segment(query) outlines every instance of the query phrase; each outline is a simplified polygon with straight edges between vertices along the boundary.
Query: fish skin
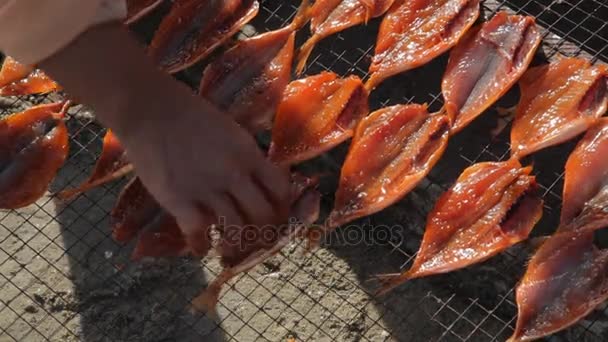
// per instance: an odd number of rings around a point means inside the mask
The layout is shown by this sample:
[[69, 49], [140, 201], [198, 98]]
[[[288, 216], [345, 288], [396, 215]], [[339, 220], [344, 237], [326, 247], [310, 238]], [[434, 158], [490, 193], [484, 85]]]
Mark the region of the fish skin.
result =
[[567, 141], [574, 138], [584, 132], [606, 112], [608, 97], [606, 86], [608, 78], [608, 69], [605, 65], [591, 66], [589, 61], [579, 58], [563, 58], [549, 64], [529, 69], [520, 80], [521, 97], [516, 111], [516, 115], [511, 133], [512, 151], [513, 157], [520, 159], [541, 149]]
[[413, 1], [397, 0], [386, 14], [382, 21], [374, 54], [369, 70], [371, 76], [365, 86], [371, 91], [384, 80], [395, 75], [424, 65], [453, 47], [458, 43], [460, 39], [471, 27], [479, 16], [480, 9], [479, 0], [417, 0]]
[[499, 12], [489, 21], [471, 29], [467, 33], [451, 52], [447, 68], [442, 81], [442, 90], [445, 101], [445, 109], [453, 123], [452, 134], [457, 133], [472, 121], [480, 115], [511, 88], [525, 72], [531, 62], [536, 51], [541, 42], [541, 35], [533, 17], [517, 15], [511, 15], [505, 12]]
[[591, 312], [608, 298], [608, 250], [600, 250], [593, 244], [593, 232], [568, 231], [570, 232], [557, 233], [544, 242], [529, 262], [525, 275], [516, 288], [516, 300], [518, 308], [518, 317], [514, 333], [508, 341], [513, 342], [529, 341], [539, 339], [562, 330], [574, 324]]
[[63, 190], [56, 195], [63, 200], [69, 200], [93, 188], [118, 179], [132, 172], [134, 167], [127, 161], [126, 152], [118, 139], [110, 129], [105, 134], [103, 141], [103, 145], [101, 154], [95, 165], [93, 172], [87, 180], [75, 188]]
[[393, 4], [394, 0], [316, 0], [310, 10], [311, 26], [312, 36], [303, 44], [299, 51], [297, 59], [296, 74], [301, 74], [312, 51], [316, 45], [322, 40], [332, 35], [358, 25], [367, 23], [369, 19], [378, 17], [384, 14]]
[[563, 199], [559, 231], [604, 228], [608, 226], [608, 157], [608, 118], [602, 118], [595, 125], [591, 127], [568, 158], [565, 168], [565, 178], [562, 198]]
[[272, 162], [283, 165], [292, 165], [318, 156], [352, 137], [359, 121], [369, 113], [368, 94], [359, 78], [355, 76], [340, 78], [335, 74], [328, 71], [323, 73], [292, 82], [287, 87], [278, 107], [272, 134], [272, 140], [269, 152], [269, 158]]
[[4, 61], [0, 73], [0, 96], [20, 96], [38, 94], [45, 94], [62, 89], [56, 82], [51, 79], [42, 71], [32, 66], [26, 66], [7, 56]]
[[158, 7], [165, 0], [126, 0], [127, 8], [127, 17], [124, 22], [127, 25], [131, 24], [139, 20]]
[[339, 187], [336, 193], [334, 208], [326, 224], [331, 229], [358, 218], [376, 213], [395, 203], [406, 195], [427, 175], [443, 154], [447, 146], [449, 131], [449, 119], [443, 114], [429, 114], [426, 105], [413, 104], [388, 107], [372, 113], [361, 121], [357, 129], [341, 172]]
[[531, 231], [542, 215], [543, 201], [535, 192], [537, 186], [530, 167], [522, 167], [517, 160], [513, 159], [505, 162], [488, 162], [476, 164], [466, 169], [451, 188], [441, 196], [429, 215], [423, 240], [413, 265], [408, 271], [395, 275], [379, 276], [382, 286], [378, 293], [383, 294], [411, 279], [449, 272], [481, 262], [526, 239]]
[[0, 208], [7, 209], [17, 209], [30, 205], [42, 197], [67, 158], [69, 149], [68, 132], [63, 119], [68, 106], [67, 103], [55, 103], [31, 107], [25, 111], [7, 116], [0, 121], [0, 165], [2, 170], [0, 174]]
[[176, 0], [169, 13], [160, 24], [147, 50], [149, 55], [159, 64], [162, 69], [170, 73], [175, 73], [185, 69], [204, 59], [216, 49], [223, 44], [235, 34], [245, 25], [256, 16], [259, 10], [259, 2], [254, 0]]

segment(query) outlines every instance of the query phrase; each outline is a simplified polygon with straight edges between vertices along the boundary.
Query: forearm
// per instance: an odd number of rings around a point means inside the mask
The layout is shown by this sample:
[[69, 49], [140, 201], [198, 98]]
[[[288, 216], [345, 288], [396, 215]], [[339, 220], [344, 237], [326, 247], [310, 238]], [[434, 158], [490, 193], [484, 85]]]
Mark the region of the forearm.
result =
[[[152, 119], [145, 109], [157, 100], [163, 98], [162, 104], [171, 110], [171, 99], [184, 98], [183, 93], [192, 94], [191, 90], [168, 75], [157, 69], [146, 55], [143, 48], [120, 23], [110, 23], [103, 25], [95, 26], [82, 34], [68, 46], [40, 63], [40, 67], [59, 83], [76, 100], [93, 109], [100, 122], [116, 131], [119, 135], [127, 135], [142, 120]], [[171, 113], [167, 113], [167, 117], [172, 117]]]

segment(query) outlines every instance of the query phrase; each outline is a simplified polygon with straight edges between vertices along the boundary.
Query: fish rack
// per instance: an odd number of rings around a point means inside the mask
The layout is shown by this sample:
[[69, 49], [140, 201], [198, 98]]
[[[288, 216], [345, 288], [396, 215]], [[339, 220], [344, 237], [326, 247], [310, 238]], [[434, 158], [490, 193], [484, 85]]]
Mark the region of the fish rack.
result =
[[[411, 281], [384, 297], [372, 297], [374, 283], [367, 281], [372, 274], [396, 272], [409, 267], [420, 242], [427, 214], [434, 202], [467, 166], [483, 161], [501, 161], [509, 158], [508, 127], [495, 137], [490, 133], [497, 125], [497, 108], [515, 105], [518, 97], [516, 88], [450, 142], [444, 157], [422, 184], [397, 205], [357, 222], [365, 230], [344, 228], [331, 235], [322, 248], [308, 255], [297, 242], [284, 249], [279, 255], [234, 280], [221, 297], [216, 316], [192, 316], [187, 311], [186, 304], [218, 270], [217, 262], [211, 258], [200, 263], [185, 259], [137, 264], [128, 262], [129, 247], [116, 244], [111, 238], [107, 217], [124, 182], [119, 182], [88, 192], [67, 205], [48, 197], [23, 210], [0, 212], [0, 341], [259, 341], [392, 341], [503, 341], [511, 335], [517, 315], [513, 288], [522, 274], [533, 243], [523, 243], [486, 262], [457, 272]], [[545, 35], [534, 64], [564, 56], [583, 56], [595, 62], [608, 62], [608, 2], [604, 0], [485, 0], [481, 16], [486, 19], [500, 10], [535, 16]], [[378, 19], [365, 26], [353, 28], [323, 41], [312, 53], [306, 75], [327, 70], [366, 77], [378, 29]], [[371, 96], [371, 108], [400, 103], [428, 103], [432, 111], [441, 108], [440, 81], [448, 58], [444, 55], [428, 65], [385, 81]], [[85, 108], [73, 107], [67, 123], [71, 134], [71, 155], [51, 190], [57, 191], [86, 178], [99, 154], [104, 130]], [[545, 199], [544, 217], [532, 234], [536, 236], [551, 233], [557, 225], [560, 210], [564, 163], [575, 142], [543, 151], [524, 161], [533, 165]], [[242, 34], [249, 35], [283, 27], [294, 15], [299, 1], [262, 0], [260, 14]], [[554, 341], [604, 341], [608, 339], [608, 310], [599, 309], [571, 328], [550, 338]], [[304, 171], [332, 174], [321, 183], [324, 213], [331, 208], [337, 177], [346, 148], [342, 147], [303, 166]], [[1, 99], [2, 116], [34, 104], [56, 100], [55, 96]], [[179, 74], [178, 78], [194, 85], [200, 76], [200, 66]], [[145, 37], [149, 35], [151, 24], [145, 21], [134, 29]], [[297, 35], [300, 45], [308, 35], [306, 27]], [[599, 245], [608, 245], [599, 235]]]

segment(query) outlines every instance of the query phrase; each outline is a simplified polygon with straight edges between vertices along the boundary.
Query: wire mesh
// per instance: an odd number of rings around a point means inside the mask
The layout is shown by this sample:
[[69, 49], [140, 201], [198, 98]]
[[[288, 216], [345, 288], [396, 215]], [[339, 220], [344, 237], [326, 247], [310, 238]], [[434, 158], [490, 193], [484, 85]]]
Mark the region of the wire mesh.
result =
[[[270, 260], [232, 281], [221, 297], [216, 317], [189, 314], [186, 303], [220, 270], [216, 260], [160, 260], [135, 264], [128, 261], [130, 247], [113, 242], [108, 226], [108, 214], [124, 181], [87, 192], [71, 203], [58, 203], [51, 195], [22, 210], [0, 213], [0, 341], [259, 341], [322, 341], [432, 341], [504, 341], [513, 331], [516, 315], [513, 287], [522, 274], [530, 250], [526, 242], [480, 265], [453, 273], [409, 282], [385, 297], [372, 297], [369, 275], [409, 268], [420, 242], [426, 215], [439, 195], [455, 180], [462, 170], [475, 162], [508, 159], [508, 127], [494, 140], [488, 133], [496, 124], [496, 108], [512, 106], [518, 97], [516, 88], [452, 141], [443, 158], [425, 181], [399, 204], [357, 222], [360, 227], [368, 227], [373, 238], [358, 236], [363, 230], [345, 227], [332, 234], [322, 248], [309, 255], [295, 242]], [[550, 60], [559, 55], [584, 56], [596, 62], [608, 62], [608, 4], [601, 0], [484, 0], [483, 17], [487, 19], [501, 9], [535, 16], [544, 33], [544, 42], [534, 63]], [[374, 20], [366, 26], [356, 27], [322, 41], [312, 54], [306, 75], [329, 69], [341, 75], [355, 74], [366, 77], [380, 20]], [[103, 129], [86, 108], [76, 107], [69, 112], [70, 157], [51, 188], [52, 193], [80, 182], [87, 176], [99, 154]], [[390, 79], [372, 93], [372, 109], [396, 103], [428, 103], [433, 110], [441, 108], [440, 81], [448, 57], [443, 56], [424, 67]], [[553, 231], [559, 217], [564, 164], [574, 142], [533, 155], [527, 162], [532, 162], [545, 199], [545, 214], [533, 234], [543, 235]], [[295, 15], [298, 0], [280, 1], [262, 0], [260, 14], [243, 32], [246, 36], [283, 27]], [[573, 327], [553, 337], [557, 341], [604, 341], [608, 336], [608, 310], [597, 310]], [[331, 207], [339, 169], [347, 147], [341, 146], [327, 155], [304, 165], [304, 171], [332, 173], [321, 184], [324, 212]], [[60, 97], [54, 96], [2, 99], [2, 116], [38, 103], [53, 101]], [[148, 39], [162, 12], [134, 29]], [[177, 76], [193, 85], [200, 76], [200, 66]], [[301, 29], [297, 41], [306, 40], [308, 33]]]

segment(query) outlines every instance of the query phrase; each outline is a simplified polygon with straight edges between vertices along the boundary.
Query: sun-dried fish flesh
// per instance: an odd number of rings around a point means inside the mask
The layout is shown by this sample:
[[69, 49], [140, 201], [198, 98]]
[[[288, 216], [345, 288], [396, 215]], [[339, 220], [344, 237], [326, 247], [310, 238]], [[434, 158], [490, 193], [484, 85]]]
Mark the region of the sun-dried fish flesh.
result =
[[125, 21], [127, 25], [137, 21], [152, 11], [165, 1], [163, 0], [126, 0], [127, 8], [127, 17]]
[[27, 66], [20, 63], [10, 57], [6, 57], [0, 71], [0, 96], [18, 96], [38, 94], [45, 94], [51, 92], [60, 90], [60, 86], [56, 82], [51, 79], [42, 71], [31, 66]]
[[517, 15], [510, 15], [505, 12], [499, 12], [489, 21], [470, 30], [451, 52], [447, 68], [442, 84], [442, 89], [445, 100], [445, 108], [453, 123], [452, 133], [457, 133], [482, 113], [513, 86], [528, 68], [541, 41], [541, 35], [533, 17]]
[[525, 73], [520, 82], [521, 98], [517, 107], [516, 116], [511, 133], [512, 153], [516, 158], [520, 158], [547, 147], [561, 143], [574, 138], [585, 131], [605, 113], [608, 107], [608, 68], [604, 65], [592, 66], [588, 60], [577, 58], [562, 58], [550, 64], [532, 68]]
[[144, 257], [173, 257], [189, 255], [204, 257], [211, 248], [211, 241], [208, 234], [208, 228], [203, 226], [197, 234], [185, 238], [174, 217], [164, 210], [147, 190], [140, 179], [136, 177], [121, 192], [118, 202], [111, 212], [111, 223], [113, 230], [113, 236], [116, 241], [125, 243], [137, 237], [137, 243], [132, 255], [133, 260], [140, 259]]
[[259, 2], [254, 0], [176, 0], [170, 12], [160, 24], [148, 49], [149, 55], [167, 72], [174, 73], [193, 65], [206, 57], [229, 39], [251, 20], [256, 16], [259, 10]]
[[373, 89], [384, 80], [397, 74], [422, 66], [445, 52], [457, 44], [460, 39], [478, 18], [480, 9], [479, 0], [417, 0], [411, 1], [397, 0], [385, 15], [381, 24], [374, 56], [369, 70], [371, 75], [366, 85], [367, 89]]
[[295, 36], [296, 30], [307, 21], [306, 16], [308, 1], [304, 0], [301, 8], [291, 24], [281, 29], [269, 32], [241, 41], [207, 66], [202, 77], [199, 93], [227, 113], [246, 129], [254, 133], [271, 127], [273, 118], [284, 91], [290, 80], [293, 60]]
[[259, 227], [246, 226], [242, 227], [223, 227], [227, 230], [222, 232], [218, 249], [224, 269], [204, 291], [192, 301], [192, 310], [207, 312], [214, 312], [217, 301], [224, 284], [237, 275], [247, 271], [276, 254], [284, 247], [295, 239], [305, 237], [307, 228], [318, 219], [320, 207], [320, 194], [315, 188], [319, 180], [309, 178], [294, 174], [292, 180], [295, 189], [290, 214], [291, 218], [289, 223]]
[[327, 223], [328, 227], [336, 227], [358, 218], [375, 213], [393, 204], [405, 196], [426, 176], [441, 157], [447, 145], [449, 132], [449, 119], [443, 114], [428, 114], [426, 105], [397, 105], [382, 109], [371, 114], [362, 120], [357, 129], [342, 169], [339, 186], [336, 196], [334, 209]]
[[32, 204], [44, 195], [53, 179], [66, 160], [69, 148], [67, 128], [63, 120], [69, 104], [65, 103], [52, 103], [33, 107], [23, 112], [17, 113], [4, 118], [0, 122], [0, 165], [2, 169], [2, 176], [0, 180], [0, 208], [7, 209], [16, 209]]
[[314, 47], [322, 40], [332, 35], [347, 29], [351, 27], [366, 23], [369, 19], [381, 16], [390, 8], [394, 0], [316, 0], [310, 10], [312, 36], [304, 43], [299, 52], [296, 73], [300, 74], [304, 70], [307, 61]]
[[600, 250], [593, 244], [593, 232], [570, 231], [556, 234], [544, 242], [529, 262], [527, 270], [516, 290], [516, 299], [518, 307], [518, 318], [515, 330], [509, 342], [529, 341], [538, 339], [562, 330], [572, 325], [587, 315], [608, 298], [608, 250]]
[[563, 202], [561, 215], [560, 230], [602, 229], [608, 226], [608, 118], [602, 118], [590, 129], [571, 154], [566, 164], [565, 179], [563, 194]]
[[110, 129], [103, 138], [103, 145], [101, 155], [98, 160], [90, 177], [84, 183], [73, 189], [68, 189], [58, 193], [58, 197], [64, 200], [68, 200], [91, 189], [101, 185], [118, 179], [126, 175], [132, 171], [133, 167], [128, 161], [126, 157], [126, 153], [120, 142]]
[[290, 165], [313, 158], [327, 151], [352, 137], [356, 126], [362, 118], [369, 113], [368, 100], [368, 94], [359, 78], [355, 76], [340, 79], [336, 74], [329, 72], [324, 72], [320, 74], [292, 82], [286, 89], [278, 107], [272, 134], [272, 141], [269, 153], [270, 160], [276, 163]]
[[534, 193], [537, 187], [534, 176], [530, 176], [532, 167], [522, 167], [517, 160], [513, 159], [505, 162], [488, 162], [476, 164], [466, 169], [451, 188], [441, 196], [428, 218], [427, 225], [421, 246], [411, 269], [401, 274], [380, 276], [383, 286], [379, 293], [384, 293], [410, 279], [454, 271], [485, 260], [501, 252], [515, 244], [527, 238], [529, 234], [542, 215], [543, 200]]

